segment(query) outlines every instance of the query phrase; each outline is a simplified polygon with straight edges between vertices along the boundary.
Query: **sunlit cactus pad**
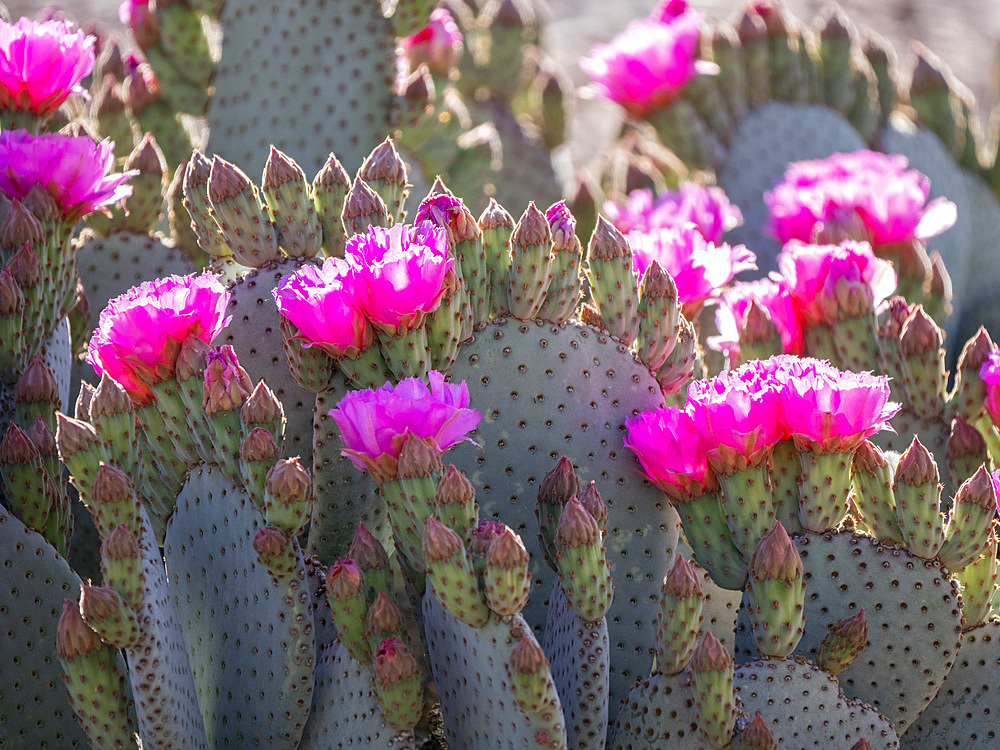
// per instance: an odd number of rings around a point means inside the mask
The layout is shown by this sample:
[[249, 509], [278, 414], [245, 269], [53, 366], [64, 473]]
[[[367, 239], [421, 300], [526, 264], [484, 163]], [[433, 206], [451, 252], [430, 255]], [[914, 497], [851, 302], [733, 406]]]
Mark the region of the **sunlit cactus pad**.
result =
[[689, 670], [685, 669], [678, 674], [669, 676], [658, 672], [636, 684], [621, 704], [610, 733], [609, 750], [657, 750], [664, 747], [676, 748], [680, 750], [712, 750], [713, 746], [698, 728], [693, 681]]

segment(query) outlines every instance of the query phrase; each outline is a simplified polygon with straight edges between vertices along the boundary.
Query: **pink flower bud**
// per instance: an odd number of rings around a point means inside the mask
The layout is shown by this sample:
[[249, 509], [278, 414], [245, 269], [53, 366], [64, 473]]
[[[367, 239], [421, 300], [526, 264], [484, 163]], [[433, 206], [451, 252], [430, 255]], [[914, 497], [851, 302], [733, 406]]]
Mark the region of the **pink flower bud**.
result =
[[462, 50], [463, 38], [458, 26], [448, 11], [443, 8], [437, 8], [431, 13], [428, 25], [414, 35], [402, 39], [402, 48], [409, 64], [409, 71], [414, 73], [421, 64], [425, 64], [434, 74], [446, 76], [457, 63]]

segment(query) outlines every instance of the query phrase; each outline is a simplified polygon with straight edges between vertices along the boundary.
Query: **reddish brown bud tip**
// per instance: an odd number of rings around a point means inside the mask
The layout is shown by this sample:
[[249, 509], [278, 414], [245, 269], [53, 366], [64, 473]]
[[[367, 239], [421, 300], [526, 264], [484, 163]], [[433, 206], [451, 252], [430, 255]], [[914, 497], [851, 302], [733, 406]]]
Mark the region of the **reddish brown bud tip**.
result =
[[408, 432], [399, 455], [397, 469], [399, 478], [409, 478], [428, 477], [442, 470], [441, 456], [442, 452], [433, 438], [423, 438]]
[[23, 309], [25, 300], [20, 286], [9, 269], [3, 268], [0, 272], [0, 316], [8, 316], [18, 314]]
[[253, 428], [240, 445], [240, 457], [244, 462], [272, 461], [278, 458], [279, 449], [271, 432], [262, 427]]
[[435, 498], [438, 503], [444, 505], [460, 505], [464, 506], [472, 503], [475, 498], [475, 489], [465, 474], [453, 465], [449, 465], [438, 484], [435, 494]]
[[780, 338], [780, 332], [764, 306], [755, 299], [751, 299], [740, 334], [740, 340], [749, 344], [771, 341]]
[[94, 387], [85, 381], [80, 384], [80, 389], [75, 406], [75, 417], [79, 420], [86, 421], [90, 419], [90, 406], [93, 396], [97, 390]]
[[985, 361], [994, 350], [995, 346], [985, 328], [981, 325], [976, 334], [966, 342], [958, 361], [958, 369], [977, 374]]
[[591, 481], [587, 487], [579, 494], [578, 499], [583, 506], [603, 530], [609, 518], [609, 512], [606, 504], [596, 487], [596, 483]]
[[988, 449], [985, 439], [981, 433], [962, 416], [958, 416], [953, 423], [951, 433], [946, 444], [945, 457], [950, 460], [966, 457], [985, 456]]
[[695, 648], [689, 665], [693, 672], [700, 674], [713, 671], [724, 671], [733, 666], [733, 658], [725, 648], [710, 631], [705, 631], [701, 639]]
[[105, 417], [112, 417], [125, 413], [134, 413], [134, 407], [125, 389], [105, 372], [102, 376], [98, 387], [93, 392], [88, 410], [90, 419], [95, 420]]
[[308, 470], [300, 464], [299, 456], [287, 459], [280, 459], [269, 471], [265, 480], [265, 490], [281, 502], [288, 503], [294, 502], [308, 496], [311, 488], [311, 479]]
[[366, 181], [376, 180], [399, 185], [405, 185], [407, 179], [406, 168], [391, 139], [387, 137], [382, 143], [371, 152], [363, 164], [359, 173], [361, 178]]
[[447, 187], [440, 175], [436, 175], [435, 179], [426, 197], [430, 197], [436, 195], [445, 195], [454, 196], [453, 192]]
[[365, 619], [365, 623], [368, 633], [372, 636], [376, 636], [401, 631], [403, 627], [402, 613], [397, 604], [383, 592], [379, 592], [369, 608]]
[[539, 487], [538, 496], [538, 501], [554, 504], [564, 504], [572, 497], [580, 494], [581, 487], [580, 482], [571, 461], [564, 455], [559, 460], [556, 466], [545, 475]]
[[539, 246], [551, 248], [552, 244], [551, 230], [544, 213], [531, 201], [513, 231], [511, 239], [512, 243], [522, 247], [533, 246]]
[[26, 243], [34, 247], [40, 247], [45, 240], [45, 231], [40, 221], [21, 201], [13, 200], [9, 212], [0, 227], [0, 247], [9, 251], [19, 248]]
[[241, 407], [249, 396], [253, 386], [248, 374], [239, 364], [235, 352], [231, 346], [219, 346], [207, 352], [204, 379], [203, 409], [206, 416], [211, 417], [221, 411], [231, 411]]
[[26, 432], [15, 423], [11, 422], [0, 445], [0, 464], [10, 465], [19, 464], [27, 464], [38, 458], [40, 454], [37, 448]]
[[184, 176], [184, 181], [187, 188], [195, 188], [201, 186], [207, 186], [209, 182], [212, 168], [212, 162], [207, 159], [199, 150], [195, 150], [187, 164]]
[[392, 637], [384, 640], [380, 643], [376, 651], [374, 663], [374, 671], [376, 679], [383, 683], [396, 684], [413, 678], [419, 675], [419, 668], [411, 652], [399, 638]]
[[900, 351], [904, 357], [921, 356], [936, 352], [943, 344], [943, 333], [933, 320], [924, 310], [922, 305], [916, 305], [903, 325], [900, 336]]
[[113, 529], [105, 538], [101, 545], [101, 557], [105, 559], [119, 560], [128, 558], [137, 559], [140, 554], [139, 544], [134, 534], [124, 523]]
[[881, 450], [868, 440], [863, 441], [855, 452], [853, 458], [853, 467], [855, 472], [860, 471], [866, 471], [871, 474], [875, 474], [880, 469], [888, 466], [888, 463], [882, 454]]
[[119, 503], [134, 498], [134, 485], [131, 479], [117, 467], [101, 462], [95, 477], [92, 490], [93, 500], [97, 505]]
[[389, 559], [386, 551], [381, 543], [365, 528], [363, 524], [359, 523], [356, 533], [352, 541], [349, 551], [349, 556], [355, 561], [362, 571], [387, 568], [389, 564]]
[[776, 521], [773, 527], [761, 539], [755, 548], [750, 561], [750, 574], [757, 580], [773, 580], [792, 581], [802, 578], [803, 568], [801, 558], [796, 547], [781, 524]]
[[381, 198], [359, 175], [354, 181], [344, 203], [343, 214], [344, 221], [362, 217], [387, 216], [387, 209]]
[[515, 674], [535, 675], [540, 673], [549, 666], [543, 651], [535, 639], [529, 635], [522, 638], [521, 642], [511, 651], [510, 660], [510, 667]]
[[676, 303], [678, 299], [678, 292], [675, 281], [670, 274], [663, 269], [655, 258], [643, 275], [640, 287], [640, 298], [644, 300], [657, 299], [664, 299], [668, 305]]
[[435, 562], [452, 560], [456, 555], [461, 554], [463, 547], [461, 539], [458, 534], [438, 521], [432, 516], [426, 521], [422, 539], [422, 553], [425, 563], [430, 564]]
[[183, 342], [177, 357], [175, 369], [175, 376], [180, 384], [192, 378], [204, 379], [204, 375], [206, 368], [207, 357], [213, 347], [196, 336], [190, 335]]
[[512, 229], [516, 226], [513, 218], [496, 200], [491, 198], [490, 202], [479, 218], [478, 222], [480, 229], [484, 231], [501, 227]]
[[23, 200], [24, 206], [40, 221], [44, 222], [58, 220], [61, 216], [61, 210], [54, 198], [40, 183], [36, 183], [28, 192]]
[[933, 458], [929, 451], [921, 444], [918, 438], [914, 436], [912, 443], [901, 457], [895, 471], [894, 481], [898, 484], [907, 484], [913, 486], [929, 484], [936, 484], [939, 480], [939, 473]]
[[113, 588], [107, 587], [97, 587], [81, 584], [80, 612], [86, 621], [101, 622], [111, 617], [122, 608], [123, 604], [121, 598]]
[[955, 499], [956, 503], [971, 503], [979, 506], [989, 512], [995, 512], [997, 508], [997, 498], [996, 489], [991, 476], [984, 464], [974, 474], [961, 485]]
[[276, 526], [265, 526], [258, 529], [254, 537], [252, 544], [254, 549], [262, 560], [269, 558], [276, 558], [282, 555], [290, 541], [290, 536]]
[[350, 559], [339, 559], [329, 570], [326, 577], [326, 593], [335, 600], [342, 601], [363, 594], [363, 579], [362, 572], [354, 561]]
[[56, 650], [59, 658], [65, 660], [83, 656], [87, 656], [102, 647], [101, 639], [95, 631], [90, 628], [82, 617], [77, 603], [67, 599], [64, 603], [63, 610], [57, 625], [56, 642]]
[[504, 526], [503, 531], [493, 540], [488, 549], [486, 558], [488, 565], [510, 570], [527, 568], [530, 556], [520, 536], [516, 534], [508, 527]]
[[41, 456], [49, 457], [53, 457], [57, 455], [57, 448], [54, 435], [51, 429], [39, 414], [31, 427], [27, 430], [26, 434], [37, 449]]
[[42, 269], [40, 257], [29, 243], [24, 243], [11, 257], [6, 266], [22, 290], [33, 288], [42, 282]]
[[347, 187], [350, 183], [350, 179], [348, 174], [335, 155], [331, 153], [324, 165], [317, 174], [314, 180], [314, 185], [321, 185], [329, 187], [336, 186], [342, 186]]
[[306, 180], [304, 172], [295, 161], [272, 145], [264, 169], [262, 179], [262, 187], [270, 189], [276, 188], [288, 182], [295, 181], [304, 184]]
[[777, 741], [772, 731], [758, 711], [755, 717], [743, 730], [739, 737], [742, 750], [777, 750]]
[[63, 460], [79, 452], [88, 450], [101, 443], [94, 428], [87, 422], [68, 417], [60, 412], [57, 412], [57, 423], [56, 440], [60, 456]]
[[127, 158], [125, 164], [125, 170], [137, 170], [142, 174], [161, 176], [165, 173], [167, 168], [165, 158], [161, 150], [152, 134], [147, 133]]
[[620, 258], [631, 257], [631, 252], [628, 243], [623, 233], [602, 216], [599, 216], [588, 246], [588, 259], [593, 260], [611, 260]]
[[558, 547], [576, 548], [581, 546], [594, 544], [600, 540], [600, 530], [596, 521], [583, 507], [577, 498], [573, 497], [565, 504], [556, 529], [555, 542]]
[[850, 750], [873, 750], [872, 745], [864, 738], [860, 738], [851, 748]]
[[43, 403], [59, 405], [60, 401], [58, 386], [50, 371], [43, 361], [41, 357], [36, 355], [28, 365], [18, 381], [16, 388], [16, 398], [19, 403]]
[[682, 555], [678, 555], [673, 565], [665, 577], [661, 590], [662, 594], [684, 599], [696, 596], [701, 597], [703, 593], [699, 575], [691, 564], [686, 561]]
[[235, 197], [245, 190], [252, 190], [252, 184], [249, 178], [240, 168], [216, 155], [213, 159], [208, 184], [208, 192], [210, 201], [214, 203], [220, 203]]
[[482, 521], [471, 531], [469, 553], [475, 555], [486, 554], [495, 539], [499, 537], [507, 527], [503, 523], [499, 522]]
[[247, 425], [254, 425], [271, 424], [279, 421], [284, 417], [283, 406], [274, 393], [262, 379], [257, 384], [241, 410], [241, 421]]

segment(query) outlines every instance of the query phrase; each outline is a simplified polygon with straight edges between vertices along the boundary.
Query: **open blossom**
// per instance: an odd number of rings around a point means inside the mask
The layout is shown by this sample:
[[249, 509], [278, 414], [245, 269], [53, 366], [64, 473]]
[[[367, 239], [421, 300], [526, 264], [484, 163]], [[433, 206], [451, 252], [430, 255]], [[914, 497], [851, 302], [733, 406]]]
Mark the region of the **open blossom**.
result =
[[39, 184], [52, 196], [67, 221], [75, 221], [86, 214], [112, 204], [132, 194], [132, 189], [125, 181], [139, 172], [112, 173], [114, 166], [114, 144], [108, 141], [97, 142], [86, 136], [68, 136], [56, 133], [35, 136], [23, 130], [0, 131], [0, 180], [0, 191], [12, 199], [23, 200], [34, 185]]
[[756, 256], [743, 245], [733, 246], [723, 243], [717, 244], [707, 241], [694, 224], [688, 223], [679, 227], [658, 229], [650, 232], [631, 232], [628, 237], [633, 256], [633, 269], [641, 278], [654, 259], [658, 262], [662, 269], [672, 276], [677, 286], [679, 301], [683, 304], [695, 304], [717, 295], [725, 285], [739, 272], [756, 268]]
[[988, 356], [978, 372], [986, 387], [986, 394], [985, 407], [994, 425], [1000, 426], [1000, 351], [994, 350]]
[[56, 110], [71, 93], [82, 91], [79, 82], [93, 71], [95, 59], [95, 38], [73, 28], [68, 22], [55, 20], [40, 22], [22, 18], [13, 25], [0, 20], [0, 108], [34, 113], [39, 116], [45, 116]]
[[740, 339], [751, 302], [755, 302], [765, 310], [780, 334], [783, 352], [790, 354], [800, 354], [803, 349], [803, 330], [786, 284], [781, 279], [768, 278], [746, 282], [735, 282], [721, 297], [716, 312], [716, 325], [719, 335], [710, 339], [708, 343], [713, 348], [727, 353], [731, 361], [738, 360]]
[[786, 436], [779, 397], [769, 369], [758, 361], [753, 361], [734, 370], [726, 371], [710, 379], [692, 381], [687, 390], [687, 409], [701, 435], [709, 462], [718, 474], [728, 475], [751, 466], [759, 465], [768, 458], [774, 445]]
[[427, 377], [428, 383], [417, 377], [404, 379], [397, 385], [388, 383], [379, 388], [348, 392], [328, 414], [338, 423], [345, 448], [342, 452], [358, 468], [369, 473], [380, 483], [396, 477], [398, 459], [404, 444], [410, 435], [433, 441], [442, 453], [457, 443], [468, 439], [466, 434], [477, 427], [481, 419], [480, 413], [469, 407], [469, 392], [464, 382], [458, 385], [446, 383], [441, 372], [430, 371]]
[[664, 14], [658, 19], [637, 20], [630, 23], [623, 32], [608, 44], [597, 45], [586, 58], [580, 60], [580, 67], [589, 74], [600, 94], [624, 107], [630, 114], [641, 116], [665, 105], [692, 78], [706, 68], [696, 60], [703, 16], [699, 11], [687, 9], [677, 15]]
[[803, 322], [807, 326], [830, 324], [839, 320], [861, 314], [861, 309], [870, 310], [876, 308], [896, 290], [896, 275], [890, 262], [877, 258], [867, 242], [844, 241], [839, 245], [811, 245], [793, 241], [783, 248], [778, 258], [779, 269]]
[[898, 411], [901, 405], [889, 401], [890, 393], [888, 377], [839, 370], [827, 362], [814, 359], [783, 356], [768, 360], [773, 376], [780, 384], [778, 389], [786, 426], [797, 448], [819, 453], [852, 452], [867, 438], [884, 429], [891, 429], [889, 421]]
[[957, 218], [954, 204], [941, 197], [928, 203], [930, 183], [927, 177], [915, 170], [909, 169], [907, 157], [863, 150], [851, 153], [838, 153], [821, 160], [796, 162], [788, 166], [782, 181], [764, 197], [771, 211], [770, 231], [784, 243], [796, 239], [804, 242], [837, 241], [846, 237], [869, 241], [876, 246], [926, 239], [941, 233], [952, 226]]
[[655, 484], [677, 502], [687, 502], [719, 487], [718, 482], [707, 461], [706, 454], [707, 447], [689, 412], [677, 407], [662, 407], [654, 411], [643, 412], [627, 421], [624, 443], [638, 458], [644, 474]]
[[307, 265], [283, 279], [281, 284], [272, 292], [279, 312], [298, 329], [298, 339], [304, 348], [316, 347], [337, 358], [344, 357], [354, 359], [374, 341], [374, 332], [365, 317], [357, 284], [355, 267], [345, 259], [327, 258], [321, 267]]
[[619, 230], [626, 234], [634, 230], [648, 232], [660, 228], [680, 226], [689, 222], [694, 223], [703, 236], [710, 242], [719, 243], [726, 232], [742, 224], [743, 218], [739, 208], [730, 202], [721, 188], [712, 186], [706, 187], [693, 183], [682, 183], [678, 191], [667, 191], [655, 197], [650, 189], [633, 190], [627, 197], [626, 203], [622, 205], [609, 201], [604, 204], [603, 209], [606, 216]]
[[150, 386], [173, 377], [179, 352], [186, 338], [195, 337], [210, 344], [230, 320], [225, 315], [230, 295], [216, 277], [208, 273], [197, 276], [174, 276], [145, 282], [110, 301], [100, 315], [99, 324], [89, 343], [87, 359], [99, 375], [106, 373], [128, 391], [134, 403], [147, 403], [152, 397]]
[[448, 254], [446, 231], [427, 222], [415, 226], [397, 224], [388, 229], [372, 225], [366, 234], [355, 235], [347, 241], [346, 258], [355, 264], [360, 304], [371, 322], [376, 328], [391, 335], [400, 335], [421, 326], [427, 314], [437, 309], [454, 279], [454, 258]]
[[457, 24], [446, 8], [437, 8], [431, 12], [429, 24], [412, 36], [402, 39], [402, 48], [409, 65], [410, 72], [415, 71], [421, 64], [425, 64], [432, 73], [446, 76], [457, 63], [463, 47], [463, 37]]

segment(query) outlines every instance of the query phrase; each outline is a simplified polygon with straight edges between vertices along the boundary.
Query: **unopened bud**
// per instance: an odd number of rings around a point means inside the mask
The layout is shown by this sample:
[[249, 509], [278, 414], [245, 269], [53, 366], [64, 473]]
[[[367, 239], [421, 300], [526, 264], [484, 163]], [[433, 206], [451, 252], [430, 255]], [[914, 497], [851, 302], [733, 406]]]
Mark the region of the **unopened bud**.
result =
[[65, 599], [63, 609], [57, 626], [56, 639], [56, 650], [59, 658], [65, 660], [87, 656], [103, 647], [99, 634], [89, 627], [81, 615], [78, 604], [70, 599]]
[[274, 189], [288, 182], [295, 181], [304, 184], [307, 180], [304, 172], [295, 161], [272, 145], [264, 169], [262, 179], [262, 189]]
[[24, 205], [21, 201], [13, 200], [9, 212], [0, 227], [0, 248], [10, 251], [17, 249], [26, 243], [34, 247], [41, 247], [45, 240], [45, 231], [40, 221]]
[[271, 432], [264, 428], [258, 427], [251, 430], [240, 444], [240, 457], [244, 462], [272, 461], [278, 458], [280, 451]]
[[574, 548], [587, 545], [591, 545], [600, 540], [600, 531], [596, 521], [583, 507], [574, 496], [565, 504], [556, 529], [555, 540], [556, 545], [561, 548]]
[[918, 486], [928, 484], [936, 484], [939, 480], [939, 473], [931, 454], [920, 442], [915, 435], [910, 446], [901, 457], [895, 471], [894, 479], [897, 484], [907, 484], [913, 486]]
[[802, 578], [803, 572], [803, 565], [797, 549], [780, 522], [775, 522], [774, 526], [758, 542], [752, 554], [749, 568], [751, 576], [760, 581], [769, 580], [792, 581]]
[[943, 333], [933, 320], [924, 310], [922, 305], [917, 305], [910, 314], [903, 326], [900, 335], [900, 351], [904, 357], [921, 357], [931, 353], [936, 353], [943, 343]]

